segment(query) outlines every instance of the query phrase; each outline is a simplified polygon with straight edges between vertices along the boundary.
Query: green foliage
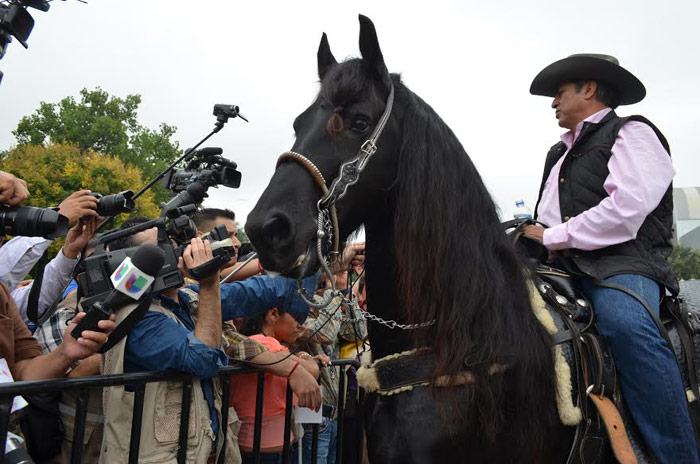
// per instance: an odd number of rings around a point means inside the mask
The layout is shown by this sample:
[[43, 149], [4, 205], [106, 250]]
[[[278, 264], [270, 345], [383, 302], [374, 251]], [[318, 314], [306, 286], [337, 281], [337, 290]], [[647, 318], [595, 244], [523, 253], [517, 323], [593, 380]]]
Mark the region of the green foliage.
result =
[[[10, 150], [2, 160], [2, 170], [13, 173], [27, 182], [31, 196], [25, 204], [29, 206], [45, 207], [56, 206], [66, 197], [77, 190], [87, 189], [104, 194], [116, 193], [143, 184], [140, 170], [135, 167], [126, 165], [119, 159], [101, 155], [90, 149], [82, 149], [77, 146], [64, 143], [52, 143], [45, 145], [23, 145]], [[136, 202], [136, 214], [155, 218], [161, 213], [153, 194], [149, 189]], [[59, 249], [63, 241], [58, 239], [51, 250], [55, 252]], [[120, 225], [127, 215], [117, 216], [115, 226]]]
[[[17, 139], [19, 146], [54, 144], [74, 144], [82, 153], [91, 150], [100, 154], [115, 157], [128, 165], [136, 167], [142, 174], [143, 180], [148, 181], [180, 155], [179, 143], [172, 140], [176, 127], [161, 123], [158, 129], [152, 130], [139, 124], [137, 118], [137, 111], [142, 98], [138, 95], [127, 95], [123, 100], [98, 88], [94, 90], [84, 89], [80, 91], [80, 101], [76, 101], [71, 95], [56, 103], [42, 102], [34, 114], [22, 118], [13, 134]], [[157, 202], [166, 201], [170, 198], [170, 193], [157, 184], [154, 188]], [[143, 184], [130, 183], [129, 187], [135, 191], [141, 188]], [[105, 195], [116, 191], [105, 191]]]
[[236, 222], [237, 231], [236, 235], [240, 243], [246, 243], [250, 242], [250, 240], [247, 235], [245, 231], [243, 226], [238, 222]]
[[696, 251], [689, 247], [681, 245], [675, 246], [671, 255], [670, 260], [674, 268], [677, 277], [682, 280], [700, 279], [700, 252]]

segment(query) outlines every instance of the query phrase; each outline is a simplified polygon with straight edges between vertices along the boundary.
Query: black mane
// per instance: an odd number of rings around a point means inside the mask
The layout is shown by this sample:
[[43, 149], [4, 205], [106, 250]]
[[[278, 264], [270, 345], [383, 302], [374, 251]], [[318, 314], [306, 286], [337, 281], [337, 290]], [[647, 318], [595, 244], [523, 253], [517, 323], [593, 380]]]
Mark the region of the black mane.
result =
[[[484, 435], [493, 442], [503, 430], [515, 430], [514, 436], [526, 450], [544, 449], [543, 430], [550, 430], [556, 417], [542, 413], [542, 406], [555, 402], [554, 368], [548, 334], [535, 318], [531, 308], [524, 270], [501, 226], [495, 205], [474, 165], [455, 135], [430, 106], [395, 78], [396, 101], [400, 109], [403, 139], [398, 160], [396, 191], [394, 197], [394, 239], [396, 268], [400, 269], [397, 292], [401, 307], [410, 322], [418, 323], [435, 319], [437, 324], [415, 335], [416, 346], [429, 346], [434, 350], [437, 362], [434, 377], [469, 370], [478, 373], [478, 381], [474, 388], [447, 390], [443, 403], [452, 419], [479, 424]], [[491, 376], [488, 371], [495, 365], [508, 365], [504, 376]], [[445, 389], [435, 389], [434, 393], [440, 396]], [[509, 410], [503, 406], [511, 404], [518, 409]]]

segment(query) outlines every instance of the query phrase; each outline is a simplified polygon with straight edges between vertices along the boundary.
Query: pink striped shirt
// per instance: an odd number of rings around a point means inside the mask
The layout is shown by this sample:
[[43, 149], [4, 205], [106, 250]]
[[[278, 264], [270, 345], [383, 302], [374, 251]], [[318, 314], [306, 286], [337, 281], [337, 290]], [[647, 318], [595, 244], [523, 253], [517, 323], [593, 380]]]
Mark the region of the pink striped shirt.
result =
[[670, 185], [675, 173], [671, 159], [651, 127], [641, 122], [630, 121], [621, 128], [614, 143], [608, 164], [609, 174], [604, 183], [604, 189], [609, 195], [597, 205], [565, 222], [561, 218], [559, 199], [559, 173], [563, 162], [581, 131], [584, 122], [598, 123], [612, 109], [606, 108], [590, 116], [576, 126], [575, 131], [568, 131], [560, 137], [568, 149], [551, 170], [546, 182], [537, 211], [539, 220], [550, 227], [544, 231], [543, 243], [550, 250], [573, 248], [584, 250], [594, 250], [625, 242], [635, 238], [639, 229], [647, 216], [656, 208]]

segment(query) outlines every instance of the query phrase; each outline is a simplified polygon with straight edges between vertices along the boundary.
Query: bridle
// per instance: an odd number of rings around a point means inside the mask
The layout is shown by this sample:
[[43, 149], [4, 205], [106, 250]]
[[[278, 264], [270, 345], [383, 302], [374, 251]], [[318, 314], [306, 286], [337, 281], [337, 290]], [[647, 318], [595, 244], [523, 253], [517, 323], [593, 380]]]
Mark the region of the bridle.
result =
[[[329, 187], [324, 177], [316, 165], [306, 157], [299, 153], [290, 151], [282, 154], [278, 159], [276, 168], [284, 162], [289, 160], [297, 162], [307, 170], [321, 190], [323, 195], [317, 203], [318, 216], [317, 221], [317, 230], [316, 251], [320, 264], [331, 281], [332, 289], [320, 303], [309, 300], [305, 295], [303, 288], [301, 277], [297, 279], [301, 296], [307, 305], [316, 308], [324, 308], [329, 305], [336, 293], [335, 280], [329, 266], [337, 260], [340, 253], [339, 248], [339, 228], [335, 203], [346, 194], [348, 187], [355, 184], [371, 158], [377, 150], [377, 142], [385, 127], [392, 111], [394, 99], [394, 87], [389, 79], [390, 90], [385, 109], [376, 126], [368, 139], [364, 142], [355, 156], [341, 165], [338, 174]], [[323, 252], [324, 241], [330, 249], [330, 258], [326, 259]], [[310, 253], [310, 248], [306, 253], [307, 260]]]
[[[306, 297], [301, 278], [297, 279], [300, 295], [304, 302], [311, 307], [320, 309], [328, 306], [335, 296], [340, 296], [351, 310], [358, 312], [362, 317], [393, 329], [412, 330], [429, 327], [435, 323], [435, 319], [426, 322], [414, 324], [401, 324], [392, 320], [385, 320], [362, 309], [353, 298], [347, 299], [336, 289], [334, 276], [329, 266], [339, 258], [339, 228], [335, 203], [346, 194], [348, 187], [355, 184], [371, 158], [378, 149], [377, 141], [385, 128], [392, 111], [394, 99], [394, 87], [390, 80], [390, 90], [385, 109], [370, 137], [363, 143], [355, 157], [341, 164], [338, 174], [329, 188], [324, 177], [316, 165], [306, 157], [299, 153], [290, 151], [282, 154], [278, 159], [276, 169], [282, 163], [289, 160], [294, 161], [302, 165], [309, 173], [324, 194], [317, 203], [318, 218], [317, 223], [317, 230], [316, 251], [320, 264], [331, 282], [331, 291], [326, 293], [322, 301], [318, 302], [310, 300]], [[326, 259], [323, 252], [324, 240], [330, 250], [330, 259]], [[310, 246], [306, 254], [307, 260], [311, 252]]]

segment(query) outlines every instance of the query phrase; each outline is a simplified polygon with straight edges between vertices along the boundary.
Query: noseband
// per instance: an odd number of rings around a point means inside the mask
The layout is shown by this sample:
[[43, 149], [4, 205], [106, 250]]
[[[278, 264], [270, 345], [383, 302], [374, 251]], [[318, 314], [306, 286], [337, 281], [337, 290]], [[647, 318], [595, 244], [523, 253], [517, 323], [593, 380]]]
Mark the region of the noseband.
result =
[[[356, 183], [371, 157], [377, 150], [377, 141], [384, 129], [391, 114], [394, 98], [394, 87], [390, 80], [390, 90], [385, 109], [370, 137], [363, 144], [355, 157], [341, 164], [338, 174], [329, 188], [324, 177], [316, 165], [306, 157], [296, 152], [285, 152], [278, 159], [276, 168], [285, 161], [292, 160], [302, 165], [310, 174], [323, 193], [317, 204], [318, 217], [317, 222], [317, 238], [316, 249], [318, 258], [321, 265], [331, 281], [333, 291], [320, 303], [314, 302], [307, 299], [304, 294], [301, 279], [298, 279], [301, 296], [309, 306], [318, 308], [325, 307], [330, 303], [336, 290], [333, 274], [329, 269], [329, 265], [337, 260], [339, 255], [339, 228], [335, 203], [346, 194], [348, 187]], [[324, 257], [323, 248], [324, 239], [330, 245], [332, 244], [329, 261]], [[307, 258], [309, 253], [307, 249]]]

